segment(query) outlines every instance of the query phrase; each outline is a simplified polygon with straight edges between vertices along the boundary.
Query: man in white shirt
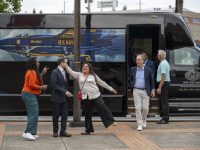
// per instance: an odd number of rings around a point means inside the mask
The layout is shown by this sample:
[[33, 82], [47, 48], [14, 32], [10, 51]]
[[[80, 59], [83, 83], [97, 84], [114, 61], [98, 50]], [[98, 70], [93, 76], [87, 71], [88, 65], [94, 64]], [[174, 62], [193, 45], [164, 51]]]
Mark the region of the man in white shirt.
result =
[[157, 123], [159, 124], [168, 124], [169, 122], [169, 109], [168, 96], [168, 92], [170, 85], [170, 66], [166, 59], [166, 52], [163, 50], [158, 50], [158, 54], [157, 56], [160, 63], [157, 70], [157, 77], [158, 87], [157, 91], [159, 98], [160, 106], [160, 110], [162, 119]]

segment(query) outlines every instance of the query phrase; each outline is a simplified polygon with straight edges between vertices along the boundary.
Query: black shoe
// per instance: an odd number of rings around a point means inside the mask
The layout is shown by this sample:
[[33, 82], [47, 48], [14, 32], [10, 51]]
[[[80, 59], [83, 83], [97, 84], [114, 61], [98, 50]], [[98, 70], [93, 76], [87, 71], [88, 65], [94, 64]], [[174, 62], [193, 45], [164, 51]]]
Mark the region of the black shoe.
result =
[[92, 132], [87, 132], [83, 131], [85, 132], [81, 132], [81, 135], [90, 135], [91, 133]]
[[60, 133], [60, 137], [71, 137], [72, 135], [66, 132], [62, 133]]
[[158, 124], [168, 124], [169, 122], [169, 121], [161, 119], [161, 120], [156, 123]]

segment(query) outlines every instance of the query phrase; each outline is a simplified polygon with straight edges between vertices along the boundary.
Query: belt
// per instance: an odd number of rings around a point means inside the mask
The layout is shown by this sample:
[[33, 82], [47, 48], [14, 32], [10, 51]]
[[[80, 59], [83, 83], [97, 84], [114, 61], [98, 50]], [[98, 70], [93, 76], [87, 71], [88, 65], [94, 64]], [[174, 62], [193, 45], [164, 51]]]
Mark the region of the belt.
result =
[[143, 90], [145, 90], [145, 88], [140, 88], [134, 87], [134, 89]]

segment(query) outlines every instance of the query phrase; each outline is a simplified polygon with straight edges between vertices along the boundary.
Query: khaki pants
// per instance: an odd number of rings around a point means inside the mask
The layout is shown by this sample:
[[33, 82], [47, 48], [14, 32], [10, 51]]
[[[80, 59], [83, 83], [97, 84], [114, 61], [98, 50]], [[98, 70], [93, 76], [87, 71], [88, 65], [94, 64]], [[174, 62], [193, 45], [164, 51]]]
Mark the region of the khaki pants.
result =
[[150, 97], [148, 96], [146, 91], [144, 90], [134, 89], [133, 92], [133, 97], [135, 106], [135, 110], [137, 123], [138, 125], [142, 125], [144, 120], [146, 120], [147, 115], [149, 110], [149, 103]]

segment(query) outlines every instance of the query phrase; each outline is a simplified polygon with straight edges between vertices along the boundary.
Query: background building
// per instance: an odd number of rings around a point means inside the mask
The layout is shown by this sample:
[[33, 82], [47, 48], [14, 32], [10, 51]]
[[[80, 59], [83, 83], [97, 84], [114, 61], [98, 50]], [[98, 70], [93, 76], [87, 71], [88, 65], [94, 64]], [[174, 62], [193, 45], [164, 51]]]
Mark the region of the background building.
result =
[[196, 13], [191, 11], [187, 9], [184, 9], [183, 14], [184, 17], [190, 28], [196, 42], [199, 47], [200, 47], [200, 13]]

